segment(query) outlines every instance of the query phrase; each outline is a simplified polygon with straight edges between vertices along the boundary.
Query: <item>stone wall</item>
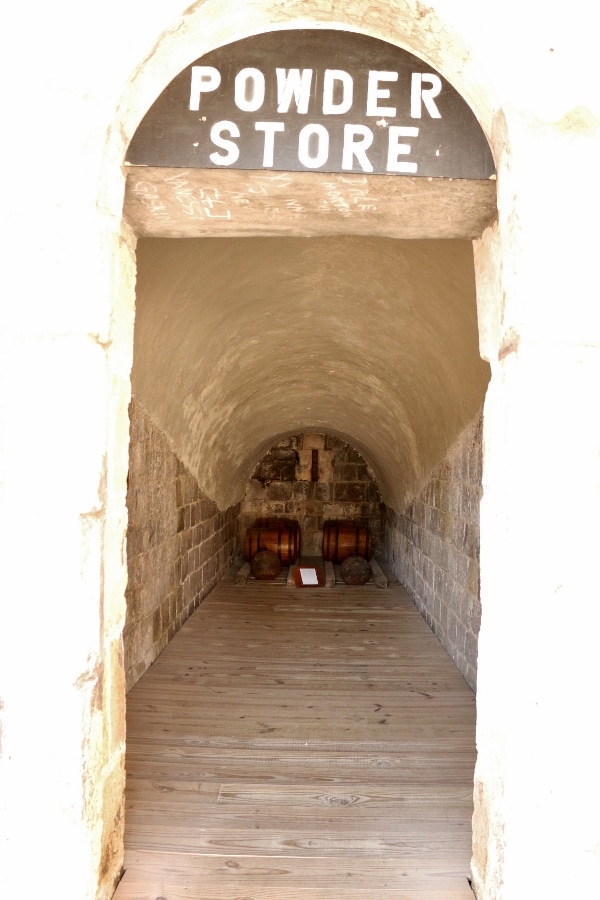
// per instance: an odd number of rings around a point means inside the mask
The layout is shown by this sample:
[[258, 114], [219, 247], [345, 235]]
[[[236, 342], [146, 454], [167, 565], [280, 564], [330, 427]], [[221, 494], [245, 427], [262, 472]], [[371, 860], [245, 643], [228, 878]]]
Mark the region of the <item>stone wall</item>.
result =
[[[385, 509], [373, 474], [362, 456], [348, 444], [330, 435], [316, 434], [303, 434], [286, 438], [271, 448], [256, 467], [241, 505], [240, 520], [240, 537], [242, 542], [247, 529], [257, 519], [268, 517], [289, 517], [298, 521], [301, 531], [301, 549], [304, 556], [321, 555], [323, 522], [336, 519], [352, 521], [371, 530], [374, 553], [383, 553]], [[317, 471], [313, 474], [313, 450], [317, 453], [315, 460]]]
[[164, 434], [152, 424], [139, 403], [132, 401], [130, 408], [131, 429], [130, 462], [127, 501], [129, 520], [127, 534], [128, 580], [126, 593], [127, 615], [124, 636], [126, 681], [128, 690], [147, 669], [193, 611], [228, 569], [236, 548], [238, 506], [221, 513], [214, 503], [202, 495], [195, 480], [171, 450]]
[[386, 529], [386, 558], [401, 582], [413, 596], [415, 604], [450, 655], [470, 686], [475, 690], [477, 667], [477, 650], [481, 613], [479, 582], [479, 507], [481, 495], [482, 421], [481, 418], [465, 430], [444, 461], [434, 472], [427, 486], [415, 499], [403, 516], [388, 510]]

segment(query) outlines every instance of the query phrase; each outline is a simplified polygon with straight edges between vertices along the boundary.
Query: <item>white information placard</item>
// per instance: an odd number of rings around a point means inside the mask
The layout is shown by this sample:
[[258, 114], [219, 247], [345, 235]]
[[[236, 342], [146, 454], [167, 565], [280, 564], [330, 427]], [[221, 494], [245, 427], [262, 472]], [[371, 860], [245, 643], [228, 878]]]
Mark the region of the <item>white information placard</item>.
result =
[[318, 579], [317, 572], [315, 568], [300, 568], [300, 574], [301, 580], [303, 585], [318, 585]]

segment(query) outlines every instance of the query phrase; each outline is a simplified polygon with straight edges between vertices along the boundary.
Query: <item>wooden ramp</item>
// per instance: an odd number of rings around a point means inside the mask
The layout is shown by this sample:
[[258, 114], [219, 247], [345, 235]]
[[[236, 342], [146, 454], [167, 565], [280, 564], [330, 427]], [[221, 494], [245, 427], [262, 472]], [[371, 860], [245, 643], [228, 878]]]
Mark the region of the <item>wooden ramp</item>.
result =
[[233, 571], [200, 606], [153, 666], [128, 695], [126, 870], [115, 896], [119, 900], [388, 900], [474, 900], [469, 885], [475, 714], [474, 696], [401, 587], [392, 583], [385, 592], [374, 586], [294, 589], [257, 583], [238, 586]]

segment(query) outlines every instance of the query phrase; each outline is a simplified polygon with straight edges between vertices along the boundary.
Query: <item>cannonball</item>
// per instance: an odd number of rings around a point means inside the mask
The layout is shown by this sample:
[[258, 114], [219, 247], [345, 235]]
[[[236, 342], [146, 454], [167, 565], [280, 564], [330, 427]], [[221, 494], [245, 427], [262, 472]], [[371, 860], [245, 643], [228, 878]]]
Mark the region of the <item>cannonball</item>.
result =
[[368, 581], [372, 574], [370, 566], [366, 559], [360, 556], [349, 556], [341, 563], [340, 570], [341, 576], [344, 582], [349, 585], [363, 585]]
[[269, 550], [260, 550], [253, 558], [251, 562], [251, 572], [254, 577], [259, 580], [271, 580], [277, 578], [281, 571], [281, 563], [277, 554]]

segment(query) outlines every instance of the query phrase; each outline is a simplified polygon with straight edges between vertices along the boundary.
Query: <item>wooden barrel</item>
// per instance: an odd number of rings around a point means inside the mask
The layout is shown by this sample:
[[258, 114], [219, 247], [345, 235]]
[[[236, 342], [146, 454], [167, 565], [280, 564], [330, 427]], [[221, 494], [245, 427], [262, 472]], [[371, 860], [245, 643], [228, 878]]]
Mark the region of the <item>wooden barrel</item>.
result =
[[342, 522], [333, 521], [324, 523], [323, 531], [322, 554], [324, 560], [339, 563], [351, 556], [361, 556], [368, 560], [371, 556], [371, 531], [366, 527], [359, 526], [351, 522]]
[[269, 550], [277, 554], [283, 566], [288, 566], [294, 563], [299, 556], [300, 546], [300, 530], [296, 523], [285, 524], [254, 526], [247, 529], [244, 547], [245, 558], [249, 561], [261, 550]]

